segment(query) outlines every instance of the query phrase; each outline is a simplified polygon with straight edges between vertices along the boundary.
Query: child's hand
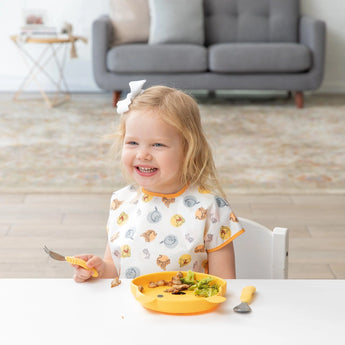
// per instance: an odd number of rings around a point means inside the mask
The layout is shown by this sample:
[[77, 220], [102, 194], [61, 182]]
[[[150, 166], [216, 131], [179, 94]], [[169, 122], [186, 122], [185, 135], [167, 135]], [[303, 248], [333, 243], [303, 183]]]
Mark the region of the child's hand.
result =
[[[89, 254], [85, 254], [87, 255], [78, 255], [74, 257], [78, 258], [83, 259], [86, 263], [89, 268], [94, 268], [98, 271], [99, 275], [99, 277], [101, 277], [104, 270], [104, 266], [105, 264], [103, 260], [100, 257]], [[92, 271], [90, 270], [85, 269], [77, 265], [71, 265], [75, 268], [74, 277], [73, 277], [76, 282], [81, 283], [86, 281], [92, 277]]]

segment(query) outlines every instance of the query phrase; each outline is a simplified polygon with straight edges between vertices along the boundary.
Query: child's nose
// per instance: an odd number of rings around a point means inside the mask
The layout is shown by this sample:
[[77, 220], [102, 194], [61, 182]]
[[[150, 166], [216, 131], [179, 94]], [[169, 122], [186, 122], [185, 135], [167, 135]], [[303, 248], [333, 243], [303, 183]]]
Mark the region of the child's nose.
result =
[[152, 156], [148, 149], [144, 148], [142, 148], [138, 150], [137, 155], [137, 159], [144, 160], [151, 160], [152, 158]]

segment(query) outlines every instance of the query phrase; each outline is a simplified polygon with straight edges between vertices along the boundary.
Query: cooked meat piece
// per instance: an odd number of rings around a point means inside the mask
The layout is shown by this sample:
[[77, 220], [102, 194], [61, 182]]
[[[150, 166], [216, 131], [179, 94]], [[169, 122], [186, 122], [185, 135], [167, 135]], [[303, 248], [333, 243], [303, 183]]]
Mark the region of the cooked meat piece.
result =
[[174, 285], [170, 288], [166, 290], [163, 291], [165, 292], [170, 292], [175, 293], [180, 291], [187, 290], [190, 286], [187, 284], [182, 284], [178, 285]]
[[179, 278], [175, 277], [173, 277], [172, 280], [173, 285], [178, 285], [182, 284], [181, 280]]
[[183, 278], [183, 274], [180, 270], [176, 275], [177, 278]]
[[158, 286], [157, 283], [158, 282], [150, 282], [148, 286], [148, 287], [152, 288], [156, 288]]
[[117, 277], [113, 279], [111, 283], [111, 288], [115, 287], [121, 284], [121, 279], [120, 281], [119, 277]]

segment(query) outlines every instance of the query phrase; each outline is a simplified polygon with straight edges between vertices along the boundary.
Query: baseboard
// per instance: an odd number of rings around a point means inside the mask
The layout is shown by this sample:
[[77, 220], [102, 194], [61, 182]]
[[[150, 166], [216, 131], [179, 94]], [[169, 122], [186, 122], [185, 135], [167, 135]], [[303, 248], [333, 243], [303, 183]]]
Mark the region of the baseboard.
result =
[[[75, 82], [73, 81], [67, 80], [69, 92], [99, 92], [100, 90], [93, 80], [85, 79], [83, 80], [79, 80]], [[23, 81], [23, 77], [12, 76], [10, 77], [5, 76], [1, 76], [0, 81], [0, 92], [16, 92]], [[46, 92], [54, 92], [56, 91], [50, 82], [42, 82], [42, 86]], [[24, 90], [32, 92], [38, 92], [39, 91], [34, 81]]]
[[[86, 79], [84, 80], [79, 80], [75, 82], [68, 80], [68, 87], [71, 92], [99, 92], [101, 89], [97, 86], [93, 80]], [[325, 81], [318, 90], [314, 91], [316, 93], [330, 93], [332, 94], [345, 93], [345, 81]], [[0, 81], [0, 92], [13, 92], [17, 91], [22, 81], [22, 77], [13, 77], [1, 76]], [[34, 83], [26, 90], [33, 92], [39, 91]], [[43, 85], [47, 92], [51, 92], [55, 91], [52, 86], [47, 84], [48, 85]], [[258, 91], [257, 93], [265, 94], [265, 91]], [[242, 92], [238, 89], [237, 93], [239, 94]], [[278, 94], [280, 91], [277, 91]], [[248, 91], [245, 92], [248, 93]]]

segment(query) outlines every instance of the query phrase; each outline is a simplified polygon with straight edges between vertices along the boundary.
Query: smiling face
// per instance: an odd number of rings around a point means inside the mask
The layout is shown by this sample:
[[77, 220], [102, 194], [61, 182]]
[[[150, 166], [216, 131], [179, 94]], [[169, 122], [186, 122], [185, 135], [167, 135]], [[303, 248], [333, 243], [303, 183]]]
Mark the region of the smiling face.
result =
[[153, 111], [148, 111], [132, 110], [127, 115], [125, 133], [122, 152], [122, 163], [126, 171], [133, 180], [140, 186], [151, 192], [169, 194], [178, 192], [182, 187], [180, 177], [184, 156], [183, 152], [182, 139], [178, 131], [172, 126], [163, 121], [158, 114]]

